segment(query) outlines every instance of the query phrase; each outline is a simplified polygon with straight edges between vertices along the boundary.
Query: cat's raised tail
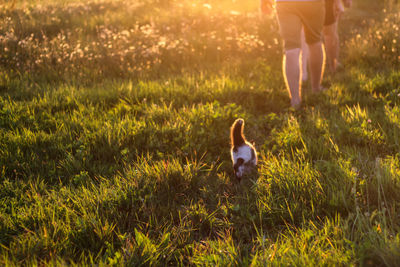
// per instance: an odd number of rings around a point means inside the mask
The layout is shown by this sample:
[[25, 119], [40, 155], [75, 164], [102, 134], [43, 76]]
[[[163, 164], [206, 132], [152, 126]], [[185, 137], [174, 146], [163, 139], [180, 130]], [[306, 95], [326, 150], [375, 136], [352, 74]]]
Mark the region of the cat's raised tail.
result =
[[236, 151], [238, 147], [242, 146], [246, 141], [245, 137], [243, 133], [244, 125], [244, 120], [239, 118], [240, 119], [234, 120], [236, 121], [232, 124], [231, 131], [231, 144], [234, 151]]

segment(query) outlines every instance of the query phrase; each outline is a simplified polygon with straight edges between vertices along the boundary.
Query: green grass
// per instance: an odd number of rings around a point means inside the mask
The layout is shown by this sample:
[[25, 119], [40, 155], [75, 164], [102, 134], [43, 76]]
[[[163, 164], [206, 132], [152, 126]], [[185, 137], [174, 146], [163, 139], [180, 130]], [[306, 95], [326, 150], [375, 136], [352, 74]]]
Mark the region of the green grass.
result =
[[[0, 2], [0, 264], [8, 266], [31, 265], [119, 265], [283, 266], [396, 266], [400, 258], [400, 110], [399, 1], [373, 1], [355, 0], [353, 8], [347, 11], [340, 22], [341, 60], [346, 67], [334, 77], [324, 77], [331, 89], [320, 95], [312, 95], [308, 87], [304, 87], [305, 108], [298, 112], [291, 110], [281, 71], [281, 43], [275, 18], [259, 18], [257, 1], [187, 1], [165, 0], [127, 1], [15, 1], [15, 5]], [[233, 182], [229, 150], [229, 126], [239, 117], [246, 119], [245, 134], [256, 144], [259, 160], [258, 171], [240, 184]]]

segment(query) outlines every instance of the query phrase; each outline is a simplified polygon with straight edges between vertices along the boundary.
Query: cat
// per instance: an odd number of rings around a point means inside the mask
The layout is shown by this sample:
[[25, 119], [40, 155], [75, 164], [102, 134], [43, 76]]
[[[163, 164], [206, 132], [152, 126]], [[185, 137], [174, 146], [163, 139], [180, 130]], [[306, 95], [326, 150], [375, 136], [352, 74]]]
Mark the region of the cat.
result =
[[257, 153], [255, 147], [250, 143], [246, 139], [243, 133], [244, 125], [244, 119], [238, 119], [231, 125], [231, 156], [233, 164], [234, 174], [237, 180], [240, 182], [243, 176], [248, 173], [255, 169], [257, 162]]

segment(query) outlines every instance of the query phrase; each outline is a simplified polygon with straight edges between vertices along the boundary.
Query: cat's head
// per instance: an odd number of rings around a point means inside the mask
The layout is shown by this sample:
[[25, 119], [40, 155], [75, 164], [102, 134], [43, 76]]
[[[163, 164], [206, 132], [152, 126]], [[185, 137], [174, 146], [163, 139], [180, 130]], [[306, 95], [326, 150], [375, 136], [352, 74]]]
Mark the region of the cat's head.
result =
[[239, 180], [241, 179], [245, 171], [245, 167], [243, 158], [238, 158], [236, 162], [233, 167], [234, 169], [234, 173], [235, 177]]
[[238, 158], [237, 162], [233, 166], [235, 178], [239, 180], [239, 181], [246, 175], [250, 174], [256, 169], [254, 164], [251, 162], [243, 162], [245, 161], [241, 158]]

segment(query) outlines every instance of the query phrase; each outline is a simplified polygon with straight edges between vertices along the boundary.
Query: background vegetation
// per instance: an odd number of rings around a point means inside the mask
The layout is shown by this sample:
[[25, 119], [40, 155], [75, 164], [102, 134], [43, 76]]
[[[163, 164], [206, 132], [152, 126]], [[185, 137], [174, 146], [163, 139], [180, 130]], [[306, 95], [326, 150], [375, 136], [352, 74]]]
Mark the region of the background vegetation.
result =
[[[345, 12], [340, 25], [343, 70], [333, 77], [328, 72], [324, 80], [331, 89], [318, 96], [310, 95], [308, 86], [304, 85], [305, 108], [298, 112], [291, 110], [281, 74], [281, 45], [275, 18], [259, 18], [257, 1], [233, 0], [164, 0], [120, 1], [33, 0], [0, 2], [0, 265], [88, 264], [109, 265], [252, 265], [327, 265], [396, 266], [400, 259], [400, 69], [400, 9], [398, 1], [354, 0], [353, 8]], [[246, 120], [245, 134], [255, 141], [259, 156], [258, 174], [239, 184], [233, 182], [229, 151], [229, 127], [238, 116]]]

